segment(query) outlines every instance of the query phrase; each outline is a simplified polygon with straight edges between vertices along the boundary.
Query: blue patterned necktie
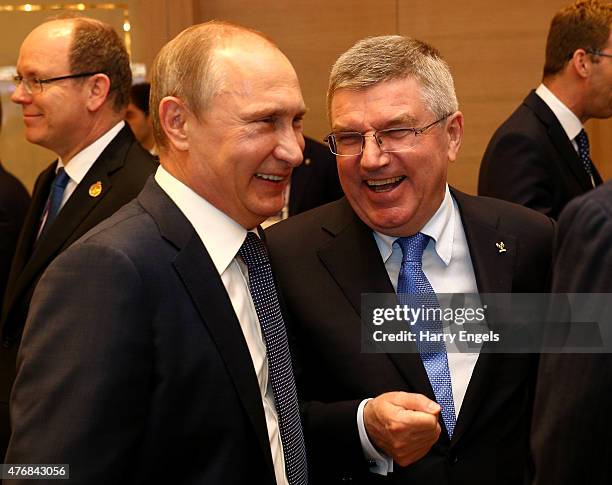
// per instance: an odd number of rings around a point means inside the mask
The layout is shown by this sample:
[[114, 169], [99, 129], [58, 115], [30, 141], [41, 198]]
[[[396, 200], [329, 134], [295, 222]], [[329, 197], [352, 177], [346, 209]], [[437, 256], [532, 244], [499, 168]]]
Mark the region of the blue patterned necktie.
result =
[[[421, 305], [425, 308], [439, 308], [439, 304], [435, 293], [422, 268], [422, 256], [430, 238], [426, 234], [418, 233], [412, 236], [399, 238], [396, 240], [402, 251], [403, 256], [398, 280], [397, 291], [400, 304], [406, 304], [412, 306]], [[441, 412], [444, 423], [450, 437], [452, 437], [456, 421], [451, 381], [447, 355], [444, 341], [433, 342], [417, 338], [417, 347], [437, 401], [442, 408]], [[419, 336], [421, 331], [440, 334], [443, 330], [441, 321], [420, 320], [414, 325], [413, 329]]]
[[[43, 214], [44, 225], [39, 233], [39, 238], [52, 224], [52, 223], [58, 214], [60, 210], [64, 192], [70, 178], [62, 166], [60, 167], [52, 184], [49, 196]], [[46, 220], [44, 216], [46, 213]]]
[[584, 167], [592, 182], [593, 186], [595, 185], [593, 174], [593, 166], [592, 161], [590, 157], [590, 150], [588, 136], [585, 130], [583, 128], [575, 138], [576, 142], [578, 146], [579, 156], [582, 163]]
[[252, 232], [248, 232], [245, 240], [238, 253], [242, 258], [248, 269], [249, 287], [266, 345], [270, 381], [273, 389], [283, 447], [287, 477], [290, 485], [306, 485], [308, 481], [305, 445], [300, 419], [296, 389], [292, 367], [287, 335], [282, 316], [269, 260], [265, 246], [259, 237]]

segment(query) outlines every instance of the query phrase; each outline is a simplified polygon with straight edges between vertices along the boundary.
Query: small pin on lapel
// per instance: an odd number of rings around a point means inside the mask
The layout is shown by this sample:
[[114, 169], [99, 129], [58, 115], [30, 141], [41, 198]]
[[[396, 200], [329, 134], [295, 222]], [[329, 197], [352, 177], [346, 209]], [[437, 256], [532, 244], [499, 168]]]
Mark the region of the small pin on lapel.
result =
[[305, 160], [304, 158], [304, 165], [308, 166], [311, 162], [311, 159], [310, 158], [306, 158]]
[[497, 246], [498, 250], [499, 253], [503, 253], [507, 251], [507, 249], [503, 241], [499, 241], [501, 242], [496, 243], [496, 248]]
[[89, 195], [94, 198], [99, 196], [101, 194], [102, 190], [102, 185], [101, 181], [96, 182], [90, 186], [89, 191]]

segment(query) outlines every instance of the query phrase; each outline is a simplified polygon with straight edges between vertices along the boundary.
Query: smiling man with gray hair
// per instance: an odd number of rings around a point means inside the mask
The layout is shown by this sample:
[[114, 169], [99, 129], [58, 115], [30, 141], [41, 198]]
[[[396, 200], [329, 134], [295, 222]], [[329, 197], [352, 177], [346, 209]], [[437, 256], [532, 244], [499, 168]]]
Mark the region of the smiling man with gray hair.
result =
[[361, 306], [363, 293], [418, 294], [447, 293], [546, 292], [554, 222], [539, 213], [506, 202], [466, 195], [447, 186], [448, 164], [456, 160], [463, 134], [463, 115], [459, 110], [450, 69], [435, 48], [423, 42], [402, 36], [385, 36], [361, 40], [339, 57], [332, 69], [328, 93], [328, 107], [332, 131], [326, 139], [336, 158], [345, 198], [277, 224], [267, 231], [273, 265], [287, 306], [299, 364], [298, 388], [301, 392], [312, 483], [396, 483], [416, 485], [473, 484], [521, 484], [528, 465], [528, 434], [537, 357], [447, 352], [444, 346], [408, 354], [361, 352]]

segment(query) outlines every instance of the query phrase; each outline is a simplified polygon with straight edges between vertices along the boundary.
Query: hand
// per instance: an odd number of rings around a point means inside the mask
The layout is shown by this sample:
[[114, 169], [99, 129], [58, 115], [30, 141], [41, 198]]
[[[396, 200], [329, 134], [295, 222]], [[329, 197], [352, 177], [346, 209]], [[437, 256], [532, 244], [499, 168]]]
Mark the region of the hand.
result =
[[436, 402], [432, 401], [423, 395], [403, 392], [391, 392], [380, 395], [366, 403], [364, 410], [364, 423], [369, 438], [371, 442], [401, 466], [406, 466], [413, 463], [423, 457], [438, 439], [441, 431], [438, 419], [441, 408]]

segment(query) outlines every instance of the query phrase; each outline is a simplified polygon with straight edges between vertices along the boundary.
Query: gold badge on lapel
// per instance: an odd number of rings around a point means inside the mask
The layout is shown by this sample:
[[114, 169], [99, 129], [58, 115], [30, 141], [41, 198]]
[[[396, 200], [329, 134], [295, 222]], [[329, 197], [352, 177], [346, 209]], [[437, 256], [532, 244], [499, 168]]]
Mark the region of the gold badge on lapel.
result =
[[507, 251], [507, 249], [503, 241], [499, 241], [501, 242], [496, 243], [496, 248], [497, 246], [498, 250], [499, 253], [503, 253]]
[[89, 191], [89, 195], [94, 198], [99, 196], [101, 194], [102, 190], [102, 185], [101, 181], [96, 182], [90, 186]]
[[309, 164], [310, 166], [311, 160], [310, 158], [306, 158], [305, 160], [304, 158], [304, 165], [308, 166]]

